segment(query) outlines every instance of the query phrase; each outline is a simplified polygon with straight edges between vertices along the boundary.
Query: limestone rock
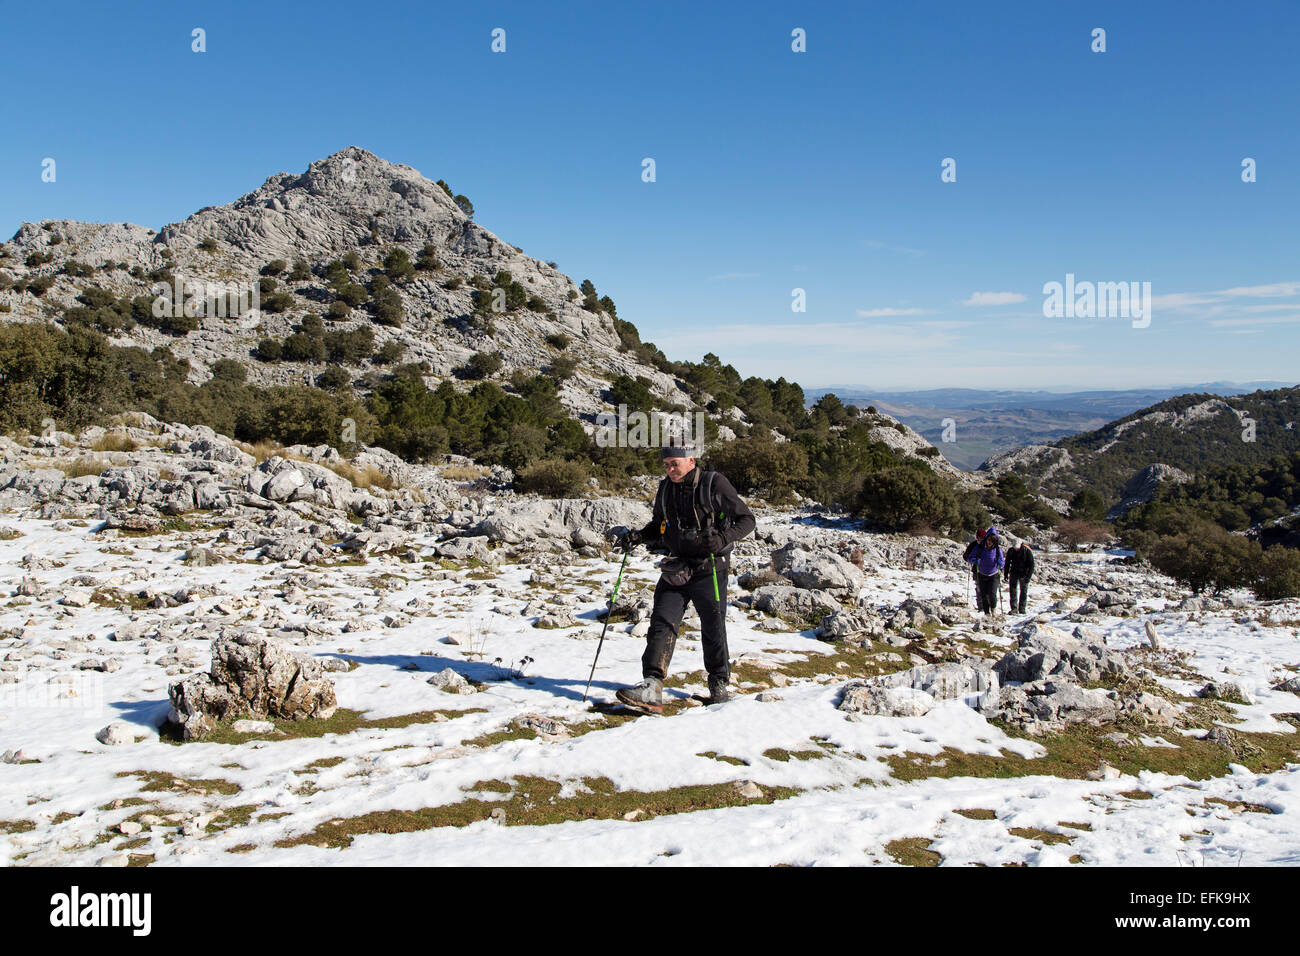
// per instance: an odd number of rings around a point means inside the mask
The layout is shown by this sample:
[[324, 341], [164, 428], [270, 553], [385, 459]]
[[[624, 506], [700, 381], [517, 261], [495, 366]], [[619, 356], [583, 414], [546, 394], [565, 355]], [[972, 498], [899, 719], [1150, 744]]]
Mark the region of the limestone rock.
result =
[[1032, 624], [1021, 631], [1018, 646], [1003, 657], [994, 667], [1003, 683], [1036, 681], [1048, 678], [1081, 681], [1095, 681], [1105, 677], [1116, 677], [1128, 673], [1127, 663], [1103, 645], [1083, 643], [1048, 625]]
[[279, 644], [253, 633], [238, 633], [218, 638], [213, 644], [210, 673], [194, 675], [170, 686], [169, 692], [172, 708], [170, 720], [181, 727], [183, 740], [197, 739], [210, 732], [218, 721], [240, 716], [258, 719], [273, 717], [290, 720], [330, 717], [338, 707], [332, 682], [326, 677], [319, 661], [295, 655]]
[[132, 743], [147, 736], [140, 729], [122, 721], [115, 721], [102, 728], [96, 735], [96, 739], [101, 743], [111, 746], [115, 746]]
[[861, 571], [847, 560], [828, 550], [807, 551], [792, 542], [772, 553], [772, 561], [774, 570], [801, 588], [854, 594], [865, 585], [865, 577]]

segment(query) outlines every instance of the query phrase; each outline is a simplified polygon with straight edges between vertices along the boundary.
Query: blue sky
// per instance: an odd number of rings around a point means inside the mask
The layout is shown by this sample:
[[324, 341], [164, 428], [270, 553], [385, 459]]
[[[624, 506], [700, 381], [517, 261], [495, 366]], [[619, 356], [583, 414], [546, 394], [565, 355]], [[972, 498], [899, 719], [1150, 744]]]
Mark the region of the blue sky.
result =
[[[484, 227], [596, 287], [672, 358], [697, 360], [710, 350], [748, 375], [892, 388], [1131, 387], [1223, 380], [1295, 380], [1300, 343], [1300, 69], [1295, 65], [1300, 3], [1214, 3], [600, 3], [235, 3], [9, 5], [1, 28], [11, 89], [0, 156], [0, 234], [44, 217], [137, 222], [154, 228], [247, 193], [278, 171], [295, 171], [347, 145], [359, 145], [468, 194]], [[1125, 318], [1044, 318], [1042, 286], [1072, 273], [1079, 282], [1151, 282], [1152, 321], [1141, 329]], [[40, 181], [44, 157], [57, 160], [57, 182]], [[193, 28], [206, 30], [207, 53], [191, 52]], [[491, 52], [492, 29], [506, 30], [506, 53]], [[940, 182], [943, 159], [956, 160], [956, 182]], [[806, 30], [806, 52], [791, 51], [793, 29]], [[656, 182], [642, 182], [643, 158], [655, 159]], [[1241, 181], [1245, 157], [1256, 160], [1256, 182]], [[793, 289], [805, 290], [806, 312], [791, 311]], [[1105, 29], [1106, 52], [1092, 52], [1094, 28]]]

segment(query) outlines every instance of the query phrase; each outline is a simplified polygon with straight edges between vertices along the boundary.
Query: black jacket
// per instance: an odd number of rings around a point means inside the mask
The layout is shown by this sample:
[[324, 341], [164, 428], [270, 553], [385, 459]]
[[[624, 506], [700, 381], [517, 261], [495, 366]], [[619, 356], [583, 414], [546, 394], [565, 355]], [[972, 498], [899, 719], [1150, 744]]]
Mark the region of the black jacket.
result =
[[[750, 534], [756, 527], [755, 519], [728, 479], [720, 473], [704, 471], [697, 466], [677, 484], [666, 478], [662, 479], [655, 497], [652, 519], [640, 532], [643, 541], [650, 547], [661, 546], [676, 556], [689, 560], [703, 560], [710, 553], [700, 538], [690, 535], [690, 531], [705, 532], [711, 528], [718, 530], [726, 544], [714, 553], [720, 556], [729, 554], [734, 542]], [[711, 500], [706, 503], [703, 497], [711, 476]]]
[[1031, 577], [1035, 566], [1033, 552], [1027, 545], [1021, 545], [1006, 552], [1006, 569], [1009, 577], [1026, 578]]

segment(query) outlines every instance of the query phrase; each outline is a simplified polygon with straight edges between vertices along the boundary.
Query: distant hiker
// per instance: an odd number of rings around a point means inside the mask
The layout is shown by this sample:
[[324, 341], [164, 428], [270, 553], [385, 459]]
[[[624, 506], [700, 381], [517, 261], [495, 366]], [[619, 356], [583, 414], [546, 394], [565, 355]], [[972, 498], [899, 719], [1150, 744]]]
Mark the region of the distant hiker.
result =
[[996, 529], [990, 527], [980, 540], [970, 559], [975, 576], [977, 605], [979, 611], [991, 614], [997, 609], [998, 597], [1000, 585], [1000, 572], [1004, 565], [1005, 558]]
[[[651, 521], [641, 530], [623, 530], [616, 541], [625, 551], [641, 543], [665, 548], [672, 557], [662, 562], [642, 665], [643, 680], [635, 686], [618, 690], [617, 698], [630, 706], [656, 710], [662, 707], [662, 682], [666, 678], [679, 628], [688, 602], [693, 603], [699, 616], [711, 704], [728, 701], [729, 659], [725, 629], [726, 590], [732, 544], [755, 530], [755, 518], [726, 477], [719, 473], [696, 468], [696, 451], [682, 447], [664, 447], [661, 454], [667, 478], [661, 480], [655, 496]], [[609, 529], [612, 535], [622, 529]]]
[[986, 533], [986, 529], [980, 528], [976, 530], [976, 538], [968, 544], [963, 554], [962, 560], [966, 563], [970, 564]]
[[[1009, 610], [1022, 614], [1026, 612], [1027, 586], [1035, 566], [1033, 553], [1023, 538], [1006, 552], [1006, 569], [1009, 585]], [[1019, 597], [1017, 602], [1017, 592]]]

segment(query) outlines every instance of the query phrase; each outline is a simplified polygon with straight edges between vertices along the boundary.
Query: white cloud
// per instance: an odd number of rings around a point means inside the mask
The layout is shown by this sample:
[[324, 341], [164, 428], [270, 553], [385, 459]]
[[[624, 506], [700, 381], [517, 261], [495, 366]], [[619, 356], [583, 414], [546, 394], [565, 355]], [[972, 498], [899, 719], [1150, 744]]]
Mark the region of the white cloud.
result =
[[[1287, 281], [1255, 286], [1248, 286], [1200, 292], [1172, 293], [1152, 296], [1152, 306], [1157, 309], [1174, 309], [1205, 305], [1213, 306], [1211, 312], [1222, 311], [1226, 300], [1238, 298], [1274, 298], [1300, 295], [1300, 282]], [[1261, 310], [1294, 307], [1287, 305], [1267, 305], [1261, 306], [1242, 307]]]
[[876, 308], [878, 309], [861, 310], [863, 309], [856, 310], [857, 315], [864, 318], [911, 315], [917, 315], [928, 314], [929, 310], [914, 308], [903, 309], [893, 308]]
[[975, 292], [961, 304], [969, 306], [987, 306], [1011, 304], [1026, 301], [1026, 296], [1020, 293], [1008, 292]]
[[715, 350], [720, 338], [733, 343], [728, 350], [737, 354], [763, 349], [787, 355], [814, 348], [834, 349], [836, 358], [859, 357], [864, 360], [878, 360], [883, 356], [929, 354], [958, 345], [958, 337], [941, 327], [944, 323], [934, 323], [932, 327], [859, 322], [839, 323], [824, 322], [803, 324], [742, 324], [687, 330], [654, 336], [656, 344], [668, 353], [689, 353]]
[[1226, 296], [1265, 297], [1274, 297], [1300, 295], [1300, 282], [1283, 282], [1265, 285], [1245, 287], [1237, 287], [1224, 290], [1218, 294]]
[[1289, 324], [1300, 323], [1300, 313], [1287, 316], [1256, 316], [1240, 318], [1211, 320], [1209, 324], [1215, 327], [1257, 326], [1262, 325]]

